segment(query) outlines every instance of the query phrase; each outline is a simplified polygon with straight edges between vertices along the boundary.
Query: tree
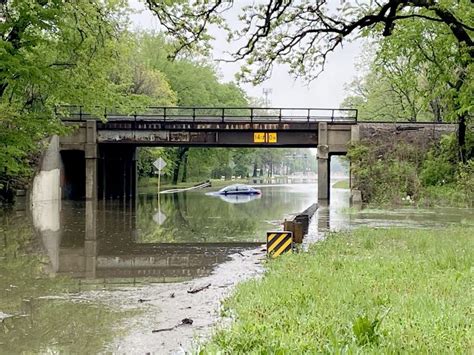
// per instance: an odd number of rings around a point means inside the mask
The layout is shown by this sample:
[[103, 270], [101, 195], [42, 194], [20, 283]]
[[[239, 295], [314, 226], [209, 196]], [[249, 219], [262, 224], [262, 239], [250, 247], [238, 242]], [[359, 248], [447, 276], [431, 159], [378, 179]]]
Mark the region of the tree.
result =
[[[473, 34], [474, 28], [474, 8], [471, 0], [389, 0], [369, 2], [356, 6], [344, 1], [337, 9], [330, 8], [326, 1], [276, 1], [272, 0], [243, 7], [239, 16], [243, 26], [234, 32], [229, 29], [222, 14], [234, 5], [234, 1], [228, 0], [203, 1], [199, 0], [179, 1], [165, 1], [147, 0], [148, 6], [158, 17], [161, 23], [177, 40], [177, 50], [190, 49], [207, 49], [210, 36], [207, 30], [211, 24], [228, 31], [230, 38], [244, 38], [244, 45], [234, 52], [232, 60], [246, 60], [240, 74], [241, 79], [257, 83], [267, 79], [275, 63], [286, 63], [291, 73], [309, 79], [314, 79], [323, 69], [328, 55], [343, 43], [357, 35], [368, 35], [376, 33], [386, 38], [392, 36], [396, 29], [408, 21], [426, 21], [440, 27], [447, 32], [455, 45], [457, 56], [461, 61], [459, 66], [460, 70], [454, 83], [454, 92], [465, 92], [466, 79], [473, 74], [474, 44]], [[473, 108], [472, 95], [466, 96], [454, 94], [452, 98], [459, 127], [458, 140], [461, 158], [465, 161], [465, 138], [466, 122], [469, 113]]]
[[[175, 103], [179, 106], [195, 106], [208, 107], [231, 106], [244, 107], [248, 106], [246, 94], [234, 83], [220, 83], [215, 68], [201, 60], [193, 60], [186, 58], [179, 58], [173, 62], [169, 60], [172, 50], [171, 42], [166, 41], [162, 34], [142, 33], [137, 36], [137, 60], [148, 70], [154, 70], [160, 72], [170, 85], [170, 89], [175, 93], [176, 99]], [[173, 164], [171, 180], [175, 185], [180, 180], [184, 182], [190, 177], [210, 177], [212, 166], [218, 162], [217, 156], [222, 156], [222, 150], [182, 147], [165, 149], [169, 163]]]
[[430, 66], [422, 60], [417, 61], [415, 50], [411, 50], [407, 57], [402, 56], [406, 51], [400, 53], [395, 50], [387, 51], [388, 43], [395, 37], [401, 37], [400, 41], [410, 40], [397, 31], [390, 39], [382, 43], [372, 41], [364, 50], [364, 54], [359, 60], [358, 68], [361, 74], [352, 81], [348, 87], [349, 94], [340, 106], [347, 108], [356, 108], [359, 112], [359, 119], [364, 120], [393, 121], [442, 121], [440, 102], [440, 92], [436, 93], [435, 88], [439, 86], [447, 86], [432, 74]]
[[[45, 138], [52, 134], [64, 133], [65, 129], [55, 114], [55, 106], [63, 104], [82, 104], [90, 108], [97, 106], [124, 105], [131, 102], [123, 88], [130, 86], [131, 78], [126, 76], [126, 72], [119, 68], [122, 64], [121, 55], [126, 49], [128, 43], [124, 38], [126, 20], [126, 0], [110, 0], [98, 2], [90, 0], [8, 0], [0, 2], [0, 185], [10, 183], [13, 177], [28, 174], [30, 162]], [[117, 80], [110, 80], [114, 74]]]

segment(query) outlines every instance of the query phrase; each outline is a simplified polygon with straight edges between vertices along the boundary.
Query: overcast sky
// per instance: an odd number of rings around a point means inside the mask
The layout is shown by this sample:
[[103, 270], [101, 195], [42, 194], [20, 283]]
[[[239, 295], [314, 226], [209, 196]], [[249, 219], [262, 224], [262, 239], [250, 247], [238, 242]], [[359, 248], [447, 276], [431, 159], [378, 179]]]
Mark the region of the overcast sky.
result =
[[[337, 50], [329, 56], [324, 72], [308, 86], [300, 80], [296, 80], [290, 76], [284, 66], [275, 66], [271, 78], [260, 86], [242, 85], [247, 94], [254, 97], [263, 97], [263, 88], [272, 88], [270, 99], [272, 107], [338, 107], [346, 95], [344, 86], [352, 80], [356, 74], [354, 65], [357, 58], [361, 53], [362, 47], [359, 42], [345, 44], [343, 48]], [[131, 6], [139, 12], [131, 16], [133, 28], [159, 31], [160, 27], [156, 17], [138, 0], [129, 0]], [[231, 48], [220, 33], [211, 30], [211, 35], [217, 38], [214, 44], [214, 58], [223, 58], [223, 53]], [[235, 63], [227, 63], [219, 62], [218, 65], [223, 81], [232, 81], [239, 66]], [[240, 0], [248, 2], [250, 0]]]

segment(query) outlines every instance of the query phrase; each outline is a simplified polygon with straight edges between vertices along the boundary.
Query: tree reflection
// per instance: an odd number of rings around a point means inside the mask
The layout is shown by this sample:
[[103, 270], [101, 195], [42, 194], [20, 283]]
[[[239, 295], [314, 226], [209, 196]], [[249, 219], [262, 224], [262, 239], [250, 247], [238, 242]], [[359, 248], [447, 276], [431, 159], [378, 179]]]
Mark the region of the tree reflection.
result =
[[[305, 191], [295, 191], [287, 187], [271, 187], [265, 189], [262, 198], [250, 200], [245, 203], [232, 203], [214, 196], [209, 196], [202, 192], [187, 192], [172, 194], [161, 194], [159, 207], [156, 195], [141, 195], [138, 200], [137, 211], [137, 227], [139, 231], [139, 243], [169, 243], [192, 242], [206, 243], [213, 242], [264, 242], [266, 230], [276, 229], [288, 214], [299, 212], [315, 201], [316, 195], [312, 196]], [[152, 219], [159, 209], [167, 217], [160, 226]]]

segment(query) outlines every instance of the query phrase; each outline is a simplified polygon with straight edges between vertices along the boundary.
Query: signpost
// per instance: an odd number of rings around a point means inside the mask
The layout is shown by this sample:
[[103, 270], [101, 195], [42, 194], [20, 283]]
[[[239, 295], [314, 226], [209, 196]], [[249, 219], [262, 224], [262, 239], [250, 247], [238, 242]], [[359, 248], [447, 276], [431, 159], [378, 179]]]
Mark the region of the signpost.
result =
[[153, 166], [158, 170], [158, 195], [159, 197], [160, 189], [160, 180], [162, 169], [164, 169], [167, 164], [161, 157], [159, 158], [153, 162]]

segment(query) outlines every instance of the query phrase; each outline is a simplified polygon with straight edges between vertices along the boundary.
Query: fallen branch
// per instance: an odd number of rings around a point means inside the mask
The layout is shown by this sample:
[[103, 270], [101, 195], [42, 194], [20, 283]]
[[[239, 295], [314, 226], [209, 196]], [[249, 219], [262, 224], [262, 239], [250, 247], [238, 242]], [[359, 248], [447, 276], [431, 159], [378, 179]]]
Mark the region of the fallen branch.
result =
[[193, 320], [190, 318], [186, 318], [182, 319], [181, 323], [173, 327], [156, 329], [157, 330], [152, 330], [152, 333], [156, 333], [168, 331], [171, 331], [175, 329], [180, 326], [187, 325], [191, 325], [193, 324]]
[[197, 293], [206, 289], [210, 287], [211, 285], [210, 283], [206, 285], [201, 287], [192, 289], [187, 291], [188, 293], [193, 294]]

